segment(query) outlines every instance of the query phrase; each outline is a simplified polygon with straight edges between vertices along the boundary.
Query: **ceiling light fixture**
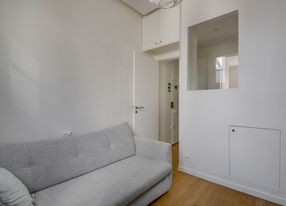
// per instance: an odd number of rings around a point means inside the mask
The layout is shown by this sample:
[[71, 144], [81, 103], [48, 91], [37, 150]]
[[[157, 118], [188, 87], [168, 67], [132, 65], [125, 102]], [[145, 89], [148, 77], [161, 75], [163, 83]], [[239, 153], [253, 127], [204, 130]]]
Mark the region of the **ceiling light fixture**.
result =
[[164, 9], [168, 9], [174, 7], [178, 5], [183, 1], [181, 0], [149, 0], [150, 2], [151, 3], [159, 8]]

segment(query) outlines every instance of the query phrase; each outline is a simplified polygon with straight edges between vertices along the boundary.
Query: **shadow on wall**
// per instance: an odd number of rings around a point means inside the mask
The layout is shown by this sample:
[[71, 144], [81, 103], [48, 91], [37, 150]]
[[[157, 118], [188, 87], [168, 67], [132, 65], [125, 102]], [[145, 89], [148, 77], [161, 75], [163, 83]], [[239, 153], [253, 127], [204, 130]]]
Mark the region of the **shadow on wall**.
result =
[[11, 46], [10, 56], [9, 71], [11, 88], [11, 92], [13, 101], [13, 105], [22, 112], [29, 117], [33, 119], [38, 119], [39, 113], [39, 65], [36, 59], [21, 45], [17, 41], [12, 41]]

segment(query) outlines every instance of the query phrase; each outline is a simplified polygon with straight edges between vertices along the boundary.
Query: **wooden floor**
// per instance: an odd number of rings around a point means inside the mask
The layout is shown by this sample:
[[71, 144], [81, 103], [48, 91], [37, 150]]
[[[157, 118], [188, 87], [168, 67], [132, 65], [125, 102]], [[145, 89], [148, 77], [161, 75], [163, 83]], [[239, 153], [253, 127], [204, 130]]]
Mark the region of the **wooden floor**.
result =
[[175, 145], [173, 148], [173, 185], [170, 191], [150, 205], [153, 206], [276, 206], [278, 205], [256, 198], [251, 196], [228, 188], [215, 184], [181, 172], [177, 171], [178, 165], [178, 154], [179, 146]]

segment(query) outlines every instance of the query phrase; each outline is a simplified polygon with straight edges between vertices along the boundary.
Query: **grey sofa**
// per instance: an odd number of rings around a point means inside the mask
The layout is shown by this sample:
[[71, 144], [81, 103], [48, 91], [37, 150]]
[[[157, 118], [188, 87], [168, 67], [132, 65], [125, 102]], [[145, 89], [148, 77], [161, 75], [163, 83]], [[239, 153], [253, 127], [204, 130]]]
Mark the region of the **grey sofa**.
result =
[[37, 206], [114, 206], [133, 205], [144, 206], [149, 204], [163, 194], [168, 191], [171, 186], [172, 182], [171, 146], [169, 144], [157, 142], [145, 139], [134, 137], [127, 123], [101, 131], [77, 137], [22, 143], [0, 143], [0, 166], [10, 171], [23, 182], [34, 196]]

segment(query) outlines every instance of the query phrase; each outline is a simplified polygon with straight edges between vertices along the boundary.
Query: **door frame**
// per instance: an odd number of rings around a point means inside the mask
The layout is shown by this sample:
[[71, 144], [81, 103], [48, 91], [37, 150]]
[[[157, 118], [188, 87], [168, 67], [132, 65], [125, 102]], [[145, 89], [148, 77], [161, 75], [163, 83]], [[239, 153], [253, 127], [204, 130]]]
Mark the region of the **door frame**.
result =
[[[178, 91], [179, 89], [178, 94], [178, 112], [177, 110], [178, 118], [178, 142], [172, 142], [172, 137], [170, 140], [170, 144], [174, 145], [179, 143], [180, 137], [180, 129], [179, 127], [180, 123], [179, 119], [180, 121], [180, 106], [179, 108], [180, 102], [180, 87], [181, 89], [180, 84], [180, 57], [176, 55], [172, 55], [174, 56], [170, 56], [167, 58], [160, 60], [159, 63], [162, 62], [166, 62], [176, 60], [178, 60]], [[160, 115], [160, 100], [159, 103], [159, 128], [160, 126], [160, 120], [161, 122]], [[159, 135], [161, 134], [160, 127], [159, 129]], [[159, 139], [161, 142], [160, 136]], [[160, 73], [160, 69], [159, 67], [159, 71]], [[160, 82], [160, 79], [159, 80]]]
[[[132, 56], [133, 60], [132, 65], [132, 130], [135, 131], [136, 126], [135, 109], [134, 107], [136, 103], [136, 60], [136, 53], [140, 52], [145, 53], [144, 51], [140, 51], [134, 50]], [[154, 60], [156, 60], [160, 63], [162, 61], [169, 61], [178, 59], [179, 63], [178, 67], [180, 71], [180, 52], [178, 51], [172, 51], [174, 52], [170, 52], [160, 55], [153, 55]], [[158, 129], [160, 132], [160, 119], [157, 120], [159, 121], [158, 124], [159, 128]], [[180, 113], [178, 110], [178, 120], [180, 120]], [[180, 83], [180, 74], [179, 77], [179, 89], [181, 88]], [[179, 93], [179, 103], [180, 101], [180, 91]], [[178, 127], [179, 134], [180, 134], [180, 130]], [[158, 114], [160, 112], [159, 108], [158, 110]], [[160, 80], [161, 79], [158, 79], [158, 84]], [[178, 139], [180, 139], [180, 135], [179, 135]], [[159, 140], [160, 142], [160, 138], [159, 136]], [[159, 131], [159, 133], [158, 136], [160, 133]]]

